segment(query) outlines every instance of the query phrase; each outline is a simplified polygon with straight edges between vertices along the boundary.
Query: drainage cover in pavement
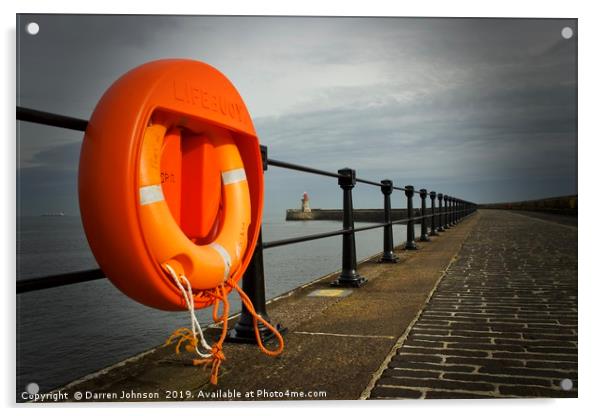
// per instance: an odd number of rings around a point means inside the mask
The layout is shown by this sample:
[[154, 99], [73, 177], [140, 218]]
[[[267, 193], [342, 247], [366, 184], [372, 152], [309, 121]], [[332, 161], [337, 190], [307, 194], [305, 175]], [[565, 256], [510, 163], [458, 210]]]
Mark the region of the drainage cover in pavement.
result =
[[352, 293], [352, 290], [348, 289], [317, 289], [319, 290], [315, 290], [308, 294], [308, 296], [313, 297], [343, 297], [347, 296]]

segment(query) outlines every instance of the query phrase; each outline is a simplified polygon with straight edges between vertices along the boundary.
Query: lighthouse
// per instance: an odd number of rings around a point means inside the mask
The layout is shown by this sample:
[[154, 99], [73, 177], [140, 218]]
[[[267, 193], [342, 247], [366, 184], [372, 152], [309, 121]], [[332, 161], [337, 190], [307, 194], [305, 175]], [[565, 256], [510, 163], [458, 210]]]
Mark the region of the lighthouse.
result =
[[307, 213], [311, 212], [311, 209], [309, 205], [309, 198], [307, 192], [305, 192], [303, 193], [303, 197], [301, 200], [302, 204], [301, 205], [301, 211], [305, 213], [306, 211]]

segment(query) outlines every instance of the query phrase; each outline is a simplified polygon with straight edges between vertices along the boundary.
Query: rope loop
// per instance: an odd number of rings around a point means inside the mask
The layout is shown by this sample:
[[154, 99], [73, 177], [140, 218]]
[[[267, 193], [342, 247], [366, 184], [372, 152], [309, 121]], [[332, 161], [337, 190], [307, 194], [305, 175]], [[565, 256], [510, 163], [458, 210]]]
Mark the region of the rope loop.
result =
[[[166, 341], [165, 345], [169, 345], [178, 340], [175, 349], [177, 355], [183, 343], [187, 352], [196, 353], [200, 358], [192, 359], [192, 364], [205, 367], [211, 363], [211, 373], [210, 382], [217, 386], [219, 371], [222, 363], [226, 358], [222, 347], [228, 331], [228, 322], [230, 306], [225, 285], [229, 286], [239, 294], [242, 302], [253, 318], [255, 336], [259, 349], [268, 356], [276, 356], [282, 353], [284, 346], [284, 340], [278, 330], [257, 313], [251, 301], [237, 283], [231, 279], [213, 289], [201, 291], [195, 295], [187, 278], [182, 274], [178, 275], [167, 262], [164, 266], [181, 292], [190, 314], [191, 329], [183, 327], [175, 330]], [[212, 317], [215, 323], [221, 323], [221, 332], [217, 341], [211, 347], [206, 341], [201, 327], [194, 310], [194, 299], [199, 296], [209, 296], [213, 301]], [[273, 333], [278, 341], [278, 347], [274, 350], [269, 350], [264, 346], [259, 329], [260, 322]], [[208, 353], [202, 353], [199, 349], [199, 344]], [[222, 313], [219, 314], [220, 302], [222, 306]]]
[[[256, 341], [259, 348], [264, 354], [274, 357], [280, 355], [284, 348], [284, 341], [282, 336], [277, 329], [256, 312], [252, 302], [246, 294], [238, 285], [235, 281], [229, 280], [227, 283], [230, 287], [237, 291], [241, 300], [253, 318], [253, 322]], [[269, 350], [264, 346], [259, 329], [259, 322], [269, 329], [275, 336], [278, 342], [278, 347], [274, 350]]]

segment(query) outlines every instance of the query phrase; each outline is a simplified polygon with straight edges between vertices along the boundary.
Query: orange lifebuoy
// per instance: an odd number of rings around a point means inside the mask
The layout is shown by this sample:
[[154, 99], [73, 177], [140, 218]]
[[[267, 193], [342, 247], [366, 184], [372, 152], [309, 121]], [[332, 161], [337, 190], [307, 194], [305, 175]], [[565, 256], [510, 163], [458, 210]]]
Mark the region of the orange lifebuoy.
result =
[[114, 284], [128, 296], [148, 306], [166, 310], [188, 309], [185, 300], [165, 267], [187, 276], [195, 295], [194, 306], [199, 309], [215, 302], [208, 291], [227, 281], [238, 282], [249, 263], [259, 235], [263, 202], [263, 172], [258, 139], [246, 107], [235, 88], [219, 71], [204, 63], [188, 60], [161, 60], [145, 64], [128, 72], [113, 84], [101, 98], [90, 119], [82, 147], [79, 170], [79, 198], [82, 221], [91, 248], [100, 266]]

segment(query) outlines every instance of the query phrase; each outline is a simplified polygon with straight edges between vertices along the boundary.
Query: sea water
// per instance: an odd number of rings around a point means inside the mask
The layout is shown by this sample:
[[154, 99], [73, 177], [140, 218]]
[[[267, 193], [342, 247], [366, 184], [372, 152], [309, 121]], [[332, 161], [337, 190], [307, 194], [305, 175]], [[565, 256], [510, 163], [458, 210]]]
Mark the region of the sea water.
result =
[[[17, 295], [17, 392], [22, 392], [27, 384], [34, 382], [40, 386], [40, 391], [47, 391], [161, 344], [174, 329], [189, 324], [187, 313], [159, 311], [136, 303], [124, 295], [107, 280], [95, 281]], [[17, 227], [17, 279], [25, 279], [54, 274], [98, 268], [84, 234], [79, 216], [57, 216], [53, 217], [19, 217]], [[264, 261], [267, 299], [271, 298], [341, 268], [341, 235], [322, 239], [264, 250]], [[282, 217], [265, 218], [263, 225], [263, 242], [340, 229], [343, 224], [333, 221], [286, 222]], [[382, 228], [356, 233], [357, 261], [382, 251]], [[394, 230], [395, 243], [400, 244], [405, 235], [405, 226], [395, 225]], [[197, 313], [203, 324], [211, 321], [208, 311], [202, 310]], [[240, 310], [240, 302], [232, 294], [234, 314]]]

